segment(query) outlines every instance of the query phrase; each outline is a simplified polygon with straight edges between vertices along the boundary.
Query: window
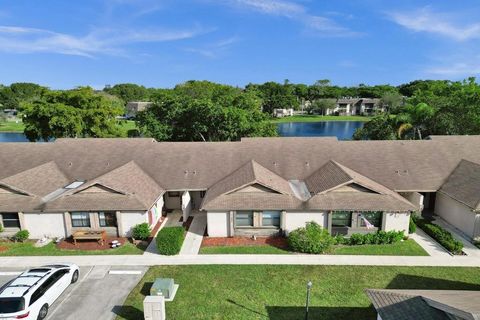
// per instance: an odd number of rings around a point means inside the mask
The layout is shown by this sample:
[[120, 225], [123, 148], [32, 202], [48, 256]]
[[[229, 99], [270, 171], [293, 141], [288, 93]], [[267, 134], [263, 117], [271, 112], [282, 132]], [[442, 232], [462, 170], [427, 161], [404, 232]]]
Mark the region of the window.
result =
[[[383, 213], [382, 211], [378, 211], [374, 212], [364, 212], [360, 214], [373, 225], [378, 228], [382, 227], [381, 226]], [[360, 215], [359, 214], [360, 220], [360, 221], [359, 225], [362, 227], [366, 227], [365, 221], [362, 219]]]
[[235, 226], [240, 227], [253, 227], [253, 212], [251, 211], [237, 211], [235, 217]]
[[6, 298], [0, 298], [0, 314], [16, 313], [25, 309], [25, 302], [23, 297], [8, 297]]
[[335, 227], [350, 227], [351, 223], [352, 213], [347, 211], [338, 211], [332, 213], [332, 226]]
[[281, 212], [279, 211], [263, 211], [262, 216], [262, 226], [267, 226], [280, 227], [280, 220]]
[[168, 191], [168, 196], [171, 197], [180, 197], [180, 192], [176, 191], [170, 191], [169, 193]]
[[2, 213], [0, 214], [2, 219], [3, 225], [6, 228], [20, 228], [20, 223], [18, 215], [18, 213]]
[[99, 217], [99, 223], [100, 227], [117, 227], [116, 213], [114, 212], [100, 212], [98, 213]]
[[90, 217], [89, 212], [72, 212], [71, 215], [72, 227], [90, 227]]

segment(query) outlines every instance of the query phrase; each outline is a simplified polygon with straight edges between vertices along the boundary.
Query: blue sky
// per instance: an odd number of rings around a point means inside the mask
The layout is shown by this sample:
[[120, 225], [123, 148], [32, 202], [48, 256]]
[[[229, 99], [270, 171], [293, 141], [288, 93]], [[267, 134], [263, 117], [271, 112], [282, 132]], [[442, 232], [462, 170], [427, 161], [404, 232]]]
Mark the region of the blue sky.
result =
[[54, 88], [68, 88], [80, 85], [89, 85], [100, 89], [106, 84], [132, 82], [154, 87], [169, 87], [187, 80], [208, 80], [241, 86], [250, 82], [281, 81], [288, 79], [292, 82], [312, 84], [319, 79], [329, 79], [337, 85], [378, 84], [389, 83], [394, 85], [417, 79], [459, 79], [480, 75], [480, 2], [476, 0], [400, 1], [380, 0], [190, 0], [88, 0], [76, 1], [54, 0], [0, 0], [0, 83], [23, 82], [35, 82]]

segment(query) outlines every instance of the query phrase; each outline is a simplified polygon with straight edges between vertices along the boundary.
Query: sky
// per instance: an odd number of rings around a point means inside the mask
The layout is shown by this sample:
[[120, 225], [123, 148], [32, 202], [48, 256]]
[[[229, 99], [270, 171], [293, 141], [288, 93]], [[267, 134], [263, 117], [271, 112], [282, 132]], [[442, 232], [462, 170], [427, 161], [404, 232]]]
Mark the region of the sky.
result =
[[480, 0], [438, 0], [434, 1], [408, 0], [188, 0], [0, 0], [0, 83], [34, 82], [56, 89], [87, 85], [100, 89], [108, 84], [135, 83], [151, 87], [170, 87], [188, 80], [208, 80], [238, 86], [269, 81], [302, 83], [311, 84], [320, 79], [330, 79], [333, 84], [345, 86], [364, 84], [389, 84], [396, 85], [418, 79], [442, 79], [459, 80], [480, 74]]

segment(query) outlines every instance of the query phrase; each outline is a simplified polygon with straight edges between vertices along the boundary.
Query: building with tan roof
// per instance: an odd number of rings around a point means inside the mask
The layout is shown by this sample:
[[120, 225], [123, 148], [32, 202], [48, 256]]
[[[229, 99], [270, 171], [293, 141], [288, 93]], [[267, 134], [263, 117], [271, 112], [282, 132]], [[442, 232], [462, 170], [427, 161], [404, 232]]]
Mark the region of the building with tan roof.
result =
[[[475, 239], [480, 233], [478, 206], [480, 179], [472, 178], [480, 175], [480, 136], [435, 136], [423, 141], [339, 141], [334, 138], [247, 138], [237, 142], [157, 142], [151, 139], [59, 139], [52, 143], [0, 143], [0, 217], [7, 234], [27, 228], [34, 239], [49, 236], [68, 236], [78, 229], [102, 229], [114, 235], [128, 236], [135, 224], [146, 222], [154, 226], [162, 214], [167, 215], [174, 210], [181, 210], [184, 219], [201, 211], [207, 211], [207, 231], [210, 236], [265, 235], [289, 232], [314, 220], [334, 234], [348, 234], [387, 230], [407, 230], [411, 213], [426, 208], [441, 213], [446, 220], [462, 229], [461, 221], [468, 218], [469, 236]], [[469, 208], [463, 211], [444, 210], [453, 203], [459, 203]], [[372, 225], [367, 227], [364, 218]]]

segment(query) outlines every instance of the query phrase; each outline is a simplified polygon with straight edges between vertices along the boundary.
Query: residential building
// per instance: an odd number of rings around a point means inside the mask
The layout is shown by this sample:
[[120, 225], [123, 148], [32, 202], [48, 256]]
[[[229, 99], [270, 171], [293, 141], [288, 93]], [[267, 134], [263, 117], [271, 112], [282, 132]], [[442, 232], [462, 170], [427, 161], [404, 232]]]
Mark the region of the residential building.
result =
[[[143, 222], [155, 225], [162, 213], [167, 214], [173, 210], [181, 210], [185, 219], [203, 210], [207, 212], [207, 231], [210, 236], [223, 237], [242, 235], [268, 235], [289, 232], [314, 220], [335, 235], [384, 230], [407, 230], [411, 213], [424, 208], [438, 213], [454, 224], [458, 214], [470, 218], [470, 225], [457, 224], [459, 228], [473, 227], [471, 238], [479, 237], [479, 214], [474, 210], [442, 210], [445, 202], [440, 194], [444, 194], [456, 201], [472, 203], [475, 197], [480, 200], [477, 180], [465, 185], [460, 197], [452, 193], [450, 184], [469, 179], [473, 171], [477, 176], [480, 159], [480, 136], [433, 136], [430, 140], [414, 141], [339, 141], [335, 138], [246, 138], [236, 142], [157, 142], [152, 139], [59, 139], [51, 143], [0, 143], [0, 215], [7, 234], [27, 228], [35, 239], [45, 236], [68, 236], [78, 229], [103, 229], [113, 235], [128, 236], [135, 224]], [[364, 217], [375, 227], [367, 228]]]
[[142, 102], [134, 101], [132, 102], [128, 102], [126, 106], [126, 115], [125, 113], [126, 118], [134, 118], [137, 114], [137, 113], [145, 110], [153, 104], [150, 102]]
[[327, 109], [326, 114], [329, 115], [363, 115], [367, 116], [372, 115], [378, 112], [384, 112], [385, 109], [380, 102], [380, 99], [376, 98], [351, 98], [348, 97], [337, 99], [335, 109]]
[[293, 116], [294, 114], [294, 110], [292, 108], [286, 109], [277, 109], [277, 108], [273, 110], [273, 116], [278, 118], [288, 116]]
[[480, 291], [439, 290], [408, 290], [368, 289], [367, 294], [377, 311], [377, 320], [397, 320], [404, 319], [433, 320], [472, 320], [480, 318], [480, 308], [478, 302], [480, 299]]

